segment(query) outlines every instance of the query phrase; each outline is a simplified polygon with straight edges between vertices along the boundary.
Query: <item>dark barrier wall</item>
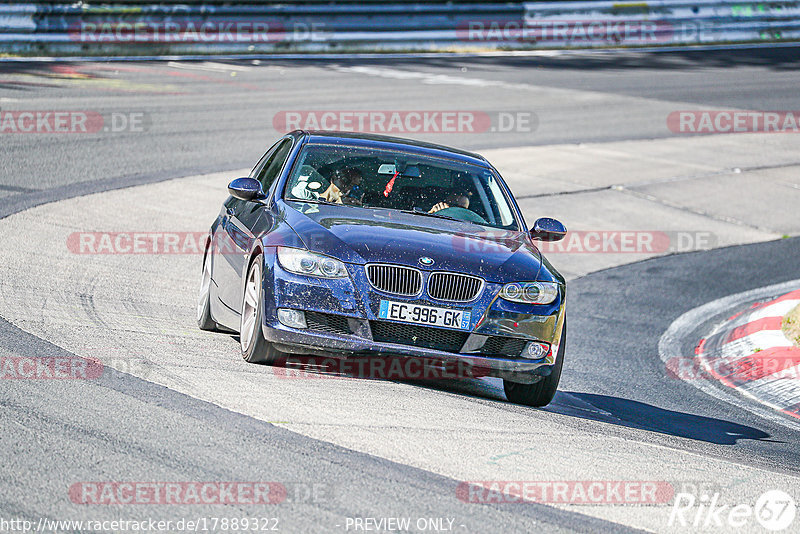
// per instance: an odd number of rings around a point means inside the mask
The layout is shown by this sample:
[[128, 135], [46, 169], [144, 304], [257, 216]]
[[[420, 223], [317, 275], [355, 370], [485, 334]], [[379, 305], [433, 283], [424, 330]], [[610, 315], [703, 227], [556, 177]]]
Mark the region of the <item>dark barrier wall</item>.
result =
[[0, 52], [13, 55], [129, 55], [267, 53], [520, 50], [560, 48], [651, 46], [743, 42], [773, 42], [797, 40], [800, 35], [800, 7], [797, 2], [752, 3], [724, 0], [693, 1], [665, 0], [646, 2], [581, 1], [512, 3], [506, 2], [398, 2], [374, 1], [349, 3], [309, 0], [278, 3], [236, 0], [236, 4], [204, 1], [151, 3], [133, 0], [125, 2], [83, 3], [36, 2], [0, 4]]

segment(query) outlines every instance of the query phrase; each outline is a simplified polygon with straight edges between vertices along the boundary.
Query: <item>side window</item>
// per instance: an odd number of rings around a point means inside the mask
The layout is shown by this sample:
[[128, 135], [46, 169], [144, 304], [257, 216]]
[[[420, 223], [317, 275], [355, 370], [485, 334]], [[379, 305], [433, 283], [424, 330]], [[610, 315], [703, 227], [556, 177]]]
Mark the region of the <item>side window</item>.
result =
[[268, 149], [251, 171], [249, 177], [253, 178], [257, 178], [257, 175], [261, 173], [265, 164], [272, 156], [282, 141], [278, 141]]
[[267, 192], [277, 177], [290, 152], [292, 147], [292, 143], [291, 139], [286, 139], [281, 141], [275, 150], [268, 156], [266, 161], [258, 172], [258, 174], [255, 178], [261, 183], [264, 191]]

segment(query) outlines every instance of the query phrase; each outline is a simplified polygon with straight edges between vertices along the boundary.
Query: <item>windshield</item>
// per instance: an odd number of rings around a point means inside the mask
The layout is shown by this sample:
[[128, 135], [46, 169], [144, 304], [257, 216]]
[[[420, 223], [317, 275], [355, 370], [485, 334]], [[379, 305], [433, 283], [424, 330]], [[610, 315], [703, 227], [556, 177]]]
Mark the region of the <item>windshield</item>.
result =
[[300, 154], [284, 191], [284, 200], [312, 203], [331, 203], [373, 208], [390, 209], [470, 222], [477, 224], [517, 231], [518, 226], [508, 201], [495, 175], [490, 169], [455, 160], [425, 156], [391, 150], [335, 145], [313, 144], [305, 147]]

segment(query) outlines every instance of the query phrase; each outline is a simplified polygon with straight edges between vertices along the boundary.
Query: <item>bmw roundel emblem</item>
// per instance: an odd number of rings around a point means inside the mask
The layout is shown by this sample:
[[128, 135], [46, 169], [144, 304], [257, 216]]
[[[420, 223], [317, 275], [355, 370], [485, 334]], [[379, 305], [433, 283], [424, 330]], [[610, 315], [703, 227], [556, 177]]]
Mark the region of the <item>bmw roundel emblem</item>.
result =
[[424, 256], [419, 258], [419, 263], [424, 266], [429, 266], [434, 264], [435, 263], [433, 259], [429, 257]]

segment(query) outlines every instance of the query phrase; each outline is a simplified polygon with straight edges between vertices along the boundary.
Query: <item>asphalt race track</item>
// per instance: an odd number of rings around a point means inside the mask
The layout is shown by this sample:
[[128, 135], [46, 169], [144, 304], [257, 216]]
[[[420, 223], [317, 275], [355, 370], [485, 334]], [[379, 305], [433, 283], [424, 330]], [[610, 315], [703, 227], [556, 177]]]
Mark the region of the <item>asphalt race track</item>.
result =
[[[34, 64], [0, 64], [0, 110], [84, 110], [102, 115], [108, 128], [112, 117], [141, 118], [141, 125], [86, 134], [2, 133], [0, 195], [0, 357], [75, 357], [100, 360], [105, 372], [91, 380], [0, 380], [1, 518], [68, 520], [274, 518], [282, 532], [358, 532], [356, 519], [410, 518], [413, 532], [628, 532], [767, 532], [755, 516], [738, 525], [694, 522], [698, 506], [671, 524], [672, 500], [644, 504], [466, 503], [458, 489], [461, 481], [653, 481], [697, 496], [719, 494], [719, 504], [753, 506], [767, 490], [780, 490], [800, 500], [800, 423], [722, 391], [714, 395], [668, 373], [659, 354], [659, 340], [678, 316], [711, 300], [800, 278], [799, 145], [791, 134], [675, 135], [665, 120], [674, 110], [800, 110], [800, 48], [705, 52], [576, 54], [523, 58], [418, 59], [359, 62], [308, 61]], [[548, 254], [569, 279], [567, 358], [559, 392], [551, 406], [540, 410], [508, 404], [498, 380], [402, 382], [345, 378], [312, 373], [291, 380], [272, 368], [242, 363], [235, 336], [198, 331], [193, 320], [201, 257], [195, 254], [76, 254], [69, 237], [82, 231], [205, 232], [225, 197], [225, 184], [248, 169], [281, 132], [273, 118], [286, 110], [475, 110], [487, 114], [495, 128], [501, 114], [533, 113], [535, 127], [525, 130], [405, 134], [485, 153], [507, 177], [530, 223], [538, 214], [558, 217], [572, 230], [644, 230], [712, 237], [685, 250]], [[74, 485], [102, 481], [133, 482], [273, 481], [286, 486], [286, 499], [275, 505], [79, 504]], [[726, 309], [682, 333], [682, 354], [691, 355], [697, 342], [730, 313]], [[798, 518], [784, 532], [800, 532]]]

